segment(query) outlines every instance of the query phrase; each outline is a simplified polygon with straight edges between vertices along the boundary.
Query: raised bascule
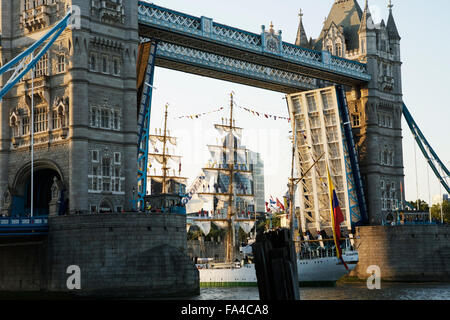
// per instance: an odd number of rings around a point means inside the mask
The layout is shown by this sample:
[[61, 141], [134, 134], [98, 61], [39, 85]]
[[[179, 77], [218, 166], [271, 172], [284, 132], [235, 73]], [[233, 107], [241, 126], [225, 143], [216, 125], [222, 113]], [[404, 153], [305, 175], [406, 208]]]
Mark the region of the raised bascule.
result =
[[[420, 130], [402, 101], [400, 39], [390, 4], [387, 23], [374, 24], [366, 1], [363, 11], [356, 0], [335, 0], [319, 38], [308, 40], [301, 15], [296, 43], [283, 42], [281, 31], [263, 27], [259, 35], [216, 22], [206, 17], [196, 17], [146, 2], [126, 0], [106, 0], [38, 1], [1, 1], [0, 137], [0, 236], [5, 243], [25, 242], [28, 236], [37, 240], [30, 246], [1, 246], [0, 253], [2, 270], [10, 269], [8, 262], [14, 254], [31, 262], [10, 273], [0, 274], [0, 290], [40, 290], [65, 291], [65, 265], [77, 264], [72, 257], [98, 277], [87, 278], [84, 292], [106, 292], [112, 289], [135, 289], [147, 296], [154, 294], [194, 294], [198, 289], [195, 284], [199, 274], [185, 256], [185, 217], [156, 214], [148, 216], [126, 212], [142, 210], [147, 189], [147, 179], [152, 91], [156, 66], [258, 87], [308, 99], [304, 91], [322, 90], [333, 85], [345, 86], [338, 92], [339, 118], [335, 109], [334, 128], [340, 133], [337, 138], [341, 177], [346, 176], [342, 195], [348, 198], [347, 220], [375, 225], [393, 218], [404, 197], [401, 121], [403, 114], [436, 175], [447, 190], [449, 173]], [[317, 203], [310, 222], [320, 229], [320, 210]], [[108, 286], [102, 283], [116, 274], [131, 274], [130, 278], [119, 279]], [[73, 18], [80, 20], [78, 25], [67, 28]], [[97, 255], [85, 255], [89, 248]], [[298, 164], [306, 154], [301, 154], [297, 158]], [[127, 237], [131, 232], [136, 235], [132, 240]], [[157, 260], [156, 253], [167, 258]], [[166, 290], [169, 285], [179, 291]], [[313, 115], [303, 113], [310, 121]], [[323, 114], [318, 121], [327, 121]], [[105, 267], [98, 271], [97, 264]], [[160, 265], [170, 260], [170, 265]]]

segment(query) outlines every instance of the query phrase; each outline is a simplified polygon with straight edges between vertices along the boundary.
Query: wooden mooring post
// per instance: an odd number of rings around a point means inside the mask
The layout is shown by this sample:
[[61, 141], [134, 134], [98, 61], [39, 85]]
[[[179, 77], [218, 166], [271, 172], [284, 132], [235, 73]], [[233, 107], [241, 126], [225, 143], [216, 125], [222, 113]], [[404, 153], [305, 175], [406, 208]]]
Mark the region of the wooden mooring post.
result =
[[294, 243], [291, 238], [289, 229], [283, 228], [272, 231], [266, 232], [257, 236], [256, 241], [252, 246], [254, 254], [256, 274], [257, 278], [260, 300], [300, 300], [297, 264]]

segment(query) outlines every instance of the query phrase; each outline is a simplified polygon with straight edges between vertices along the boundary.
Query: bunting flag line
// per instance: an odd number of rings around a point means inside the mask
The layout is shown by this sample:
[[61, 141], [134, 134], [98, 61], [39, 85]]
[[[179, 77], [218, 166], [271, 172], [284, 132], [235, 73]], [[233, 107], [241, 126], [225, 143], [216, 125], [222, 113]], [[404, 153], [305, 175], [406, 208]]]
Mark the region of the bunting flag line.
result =
[[212, 113], [216, 113], [222, 111], [224, 108], [225, 107], [221, 107], [218, 109], [207, 112], [191, 115], [178, 116], [173, 118], [174, 119], [179, 119], [186, 118], [193, 119], [197, 119], [202, 116], [208, 115]]
[[277, 119], [287, 120], [289, 123], [291, 119], [288, 117], [279, 116], [263, 113], [258, 112], [254, 110], [247, 108], [238, 104], [236, 104], [236, 106], [250, 113], [259, 117], [263, 116], [267, 119], [279, 120]]

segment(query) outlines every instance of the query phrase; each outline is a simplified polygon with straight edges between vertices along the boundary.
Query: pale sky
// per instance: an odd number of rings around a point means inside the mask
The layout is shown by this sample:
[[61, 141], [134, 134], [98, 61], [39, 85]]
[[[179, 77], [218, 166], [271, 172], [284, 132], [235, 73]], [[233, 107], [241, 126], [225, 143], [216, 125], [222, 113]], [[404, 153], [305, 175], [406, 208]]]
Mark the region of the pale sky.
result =
[[[450, 6], [449, 0], [433, 0], [432, 5], [420, 0], [393, 0], [393, 14], [401, 36], [402, 74], [404, 101], [418, 125], [443, 162], [450, 168], [450, 106], [446, 97], [450, 65], [447, 58], [450, 44], [443, 36]], [[164, 104], [169, 103], [169, 123], [174, 135], [180, 137], [177, 152], [183, 156], [182, 174], [193, 180], [209, 157], [206, 144], [215, 142], [216, 135], [213, 124], [221, 121], [221, 117], [228, 117], [229, 109], [194, 120], [176, 120], [172, 117], [207, 112], [229, 104], [229, 93], [234, 90], [236, 102], [259, 112], [288, 117], [286, 102], [283, 94], [156, 67], [151, 124], [152, 129], [162, 126]], [[334, 0], [284, 0], [280, 1], [256, 0], [232, 0], [222, 1], [200, 0], [161, 0], [152, 2], [158, 5], [199, 17], [206, 16], [217, 22], [259, 34], [264, 24], [267, 28], [272, 20], [275, 30], [282, 30], [283, 41], [294, 43], [298, 25], [298, 12], [300, 8], [304, 11], [303, 21], [308, 37], [317, 38]], [[260, 152], [265, 163], [265, 186], [266, 200], [270, 196], [281, 198], [285, 191], [290, 168], [289, 123], [284, 120], [269, 120], [256, 117], [236, 108], [237, 125], [245, 128], [243, 142], [251, 150]], [[403, 120], [405, 182], [406, 200], [415, 200], [418, 196], [428, 202], [429, 197], [441, 193], [437, 179], [427, 167], [423, 156], [417, 147], [418, 192], [416, 186], [415, 143], [407, 125]], [[387, 0], [369, 0], [369, 6], [376, 24], [388, 17]], [[430, 190], [428, 184], [427, 171], [429, 171]], [[364, 8], [364, 1], [360, 0], [360, 6]]]

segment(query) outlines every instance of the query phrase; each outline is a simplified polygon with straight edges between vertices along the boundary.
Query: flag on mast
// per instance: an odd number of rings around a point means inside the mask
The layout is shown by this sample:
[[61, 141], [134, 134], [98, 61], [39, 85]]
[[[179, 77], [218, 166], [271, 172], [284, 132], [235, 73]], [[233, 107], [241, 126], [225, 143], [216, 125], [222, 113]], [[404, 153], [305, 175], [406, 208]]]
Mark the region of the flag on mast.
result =
[[284, 211], [285, 211], [285, 206], [280, 202], [278, 198], [276, 198], [276, 203], [277, 207]]
[[347, 265], [343, 259], [342, 254], [342, 250], [340, 246], [341, 233], [340, 226], [341, 223], [344, 222], [344, 217], [340, 208], [339, 203], [336, 192], [333, 185], [331, 176], [329, 170], [328, 166], [327, 164], [328, 183], [329, 189], [330, 205], [332, 222], [333, 236], [334, 242], [335, 242], [337, 258], [341, 260], [346, 269], [349, 270]]

